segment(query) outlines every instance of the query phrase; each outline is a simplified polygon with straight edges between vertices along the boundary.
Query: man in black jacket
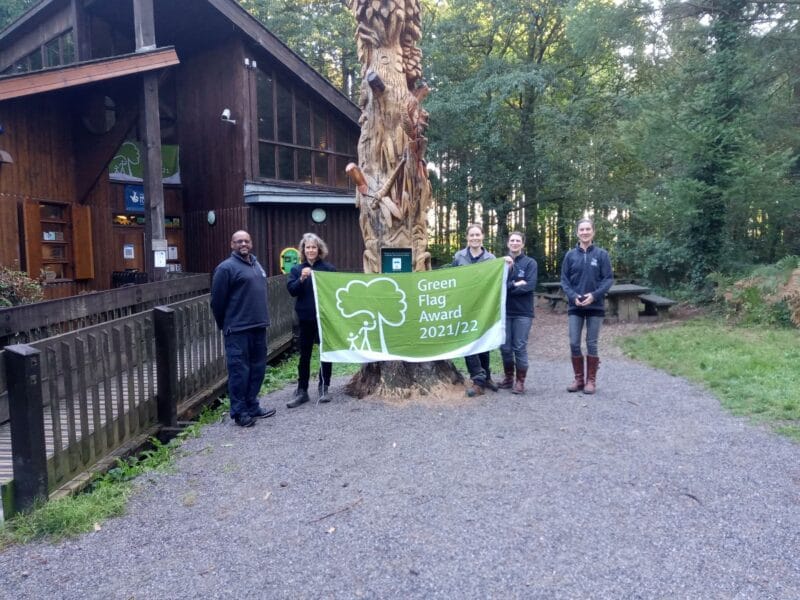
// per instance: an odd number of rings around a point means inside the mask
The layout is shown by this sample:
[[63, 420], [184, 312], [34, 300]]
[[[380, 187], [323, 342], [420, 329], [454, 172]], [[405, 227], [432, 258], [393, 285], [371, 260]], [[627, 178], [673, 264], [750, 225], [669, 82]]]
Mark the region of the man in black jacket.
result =
[[240, 427], [251, 427], [257, 419], [275, 415], [275, 409], [266, 410], [259, 405], [258, 396], [265, 374], [267, 357], [267, 327], [269, 323], [267, 303], [267, 275], [252, 253], [252, 240], [248, 232], [239, 230], [231, 238], [231, 255], [217, 266], [212, 279], [211, 306], [215, 321], [224, 334], [231, 416]]

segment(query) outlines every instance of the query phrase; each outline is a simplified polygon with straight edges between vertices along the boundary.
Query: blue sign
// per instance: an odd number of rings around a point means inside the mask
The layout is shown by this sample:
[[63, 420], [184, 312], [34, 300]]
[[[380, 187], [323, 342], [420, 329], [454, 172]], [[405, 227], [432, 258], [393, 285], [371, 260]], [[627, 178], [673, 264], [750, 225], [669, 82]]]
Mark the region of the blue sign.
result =
[[142, 185], [125, 185], [124, 189], [125, 201], [125, 210], [128, 212], [144, 212], [144, 190]]

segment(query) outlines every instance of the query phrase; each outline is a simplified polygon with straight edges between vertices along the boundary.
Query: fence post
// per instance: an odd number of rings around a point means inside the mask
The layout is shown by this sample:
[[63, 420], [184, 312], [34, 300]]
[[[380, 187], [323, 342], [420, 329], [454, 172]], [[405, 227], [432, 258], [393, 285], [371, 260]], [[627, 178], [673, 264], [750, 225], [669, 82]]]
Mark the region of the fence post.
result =
[[7, 384], [8, 388], [14, 486], [14, 511], [21, 511], [32, 507], [37, 499], [48, 499], [48, 482], [41, 372], [41, 356], [39, 350], [24, 344], [5, 346], [4, 353]]
[[155, 338], [157, 375], [157, 415], [159, 423], [166, 427], [177, 427], [177, 421], [178, 383], [177, 342], [176, 319], [174, 310], [165, 306], [158, 306], [153, 309]]

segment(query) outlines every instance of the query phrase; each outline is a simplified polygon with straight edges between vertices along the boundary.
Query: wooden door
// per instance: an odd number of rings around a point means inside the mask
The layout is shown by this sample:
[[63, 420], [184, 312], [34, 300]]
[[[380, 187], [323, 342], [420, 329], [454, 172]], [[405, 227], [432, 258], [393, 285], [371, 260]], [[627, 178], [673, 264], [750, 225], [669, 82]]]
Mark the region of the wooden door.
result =
[[135, 269], [139, 271], [144, 271], [144, 230], [140, 227], [113, 227], [114, 245], [113, 251], [114, 255], [113, 268], [114, 271], [124, 271], [128, 269]]

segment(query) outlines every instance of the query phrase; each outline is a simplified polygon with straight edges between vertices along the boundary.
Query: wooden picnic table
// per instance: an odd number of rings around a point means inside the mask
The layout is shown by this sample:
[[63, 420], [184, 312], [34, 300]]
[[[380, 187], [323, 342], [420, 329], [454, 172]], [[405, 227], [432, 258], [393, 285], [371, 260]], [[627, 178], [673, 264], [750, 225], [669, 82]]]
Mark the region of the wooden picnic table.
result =
[[607, 295], [608, 305], [610, 316], [616, 316], [619, 322], [623, 322], [638, 321], [639, 315], [640, 295], [650, 293], [650, 288], [634, 284], [618, 284], [612, 286]]
[[561, 281], [555, 282], [544, 282], [539, 284], [546, 292], [551, 293], [557, 293], [561, 292]]

